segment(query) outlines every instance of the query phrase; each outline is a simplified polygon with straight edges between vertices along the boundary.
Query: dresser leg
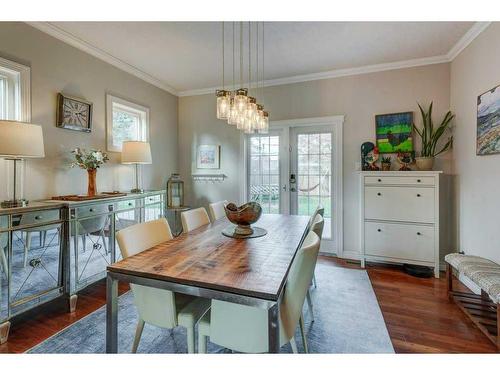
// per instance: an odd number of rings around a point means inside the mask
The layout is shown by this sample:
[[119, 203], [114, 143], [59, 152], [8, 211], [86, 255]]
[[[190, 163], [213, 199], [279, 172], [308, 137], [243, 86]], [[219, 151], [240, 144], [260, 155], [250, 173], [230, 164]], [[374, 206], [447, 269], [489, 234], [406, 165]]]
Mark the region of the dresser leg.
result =
[[435, 278], [439, 279], [440, 277], [440, 271], [439, 266], [435, 266], [434, 269], [434, 274]]
[[363, 268], [364, 270], [365, 266], [365, 260], [363, 256], [361, 259], [361, 268]]
[[8, 339], [10, 328], [11, 323], [8, 320], [7, 322], [1, 323], [0, 324], [0, 344], [4, 344]]
[[70, 312], [74, 312], [76, 310], [78, 295], [74, 294], [69, 297], [69, 308]]

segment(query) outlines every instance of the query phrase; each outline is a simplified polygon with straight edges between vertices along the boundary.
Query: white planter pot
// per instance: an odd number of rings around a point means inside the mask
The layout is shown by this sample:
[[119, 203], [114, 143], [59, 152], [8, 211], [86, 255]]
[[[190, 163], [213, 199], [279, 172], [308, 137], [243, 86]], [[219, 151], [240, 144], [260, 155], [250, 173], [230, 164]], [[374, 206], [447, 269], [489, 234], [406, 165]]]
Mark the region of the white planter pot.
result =
[[433, 169], [434, 159], [433, 157], [416, 157], [415, 159], [417, 168], [422, 171], [429, 171]]

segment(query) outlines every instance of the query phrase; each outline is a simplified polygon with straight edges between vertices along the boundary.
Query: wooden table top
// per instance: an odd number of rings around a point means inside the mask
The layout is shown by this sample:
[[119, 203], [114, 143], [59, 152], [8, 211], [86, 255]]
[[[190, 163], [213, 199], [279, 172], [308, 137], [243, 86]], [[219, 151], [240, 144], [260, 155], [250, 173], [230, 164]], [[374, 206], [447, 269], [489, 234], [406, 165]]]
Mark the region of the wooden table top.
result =
[[276, 301], [281, 293], [287, 273], [308, 223], [309, 217], [305, 216], [279, 215], [263, 215], [255, 225], [267, 229], [268, 235], [259, 238], [245, 239], [233, 239], [225, 236], [220, 232], [231, 223], [225, 218], [185, 234], [128, 258], [108, 266], [109, 271], [167, 281], [187, 285], [234, 293], [241, 295]]

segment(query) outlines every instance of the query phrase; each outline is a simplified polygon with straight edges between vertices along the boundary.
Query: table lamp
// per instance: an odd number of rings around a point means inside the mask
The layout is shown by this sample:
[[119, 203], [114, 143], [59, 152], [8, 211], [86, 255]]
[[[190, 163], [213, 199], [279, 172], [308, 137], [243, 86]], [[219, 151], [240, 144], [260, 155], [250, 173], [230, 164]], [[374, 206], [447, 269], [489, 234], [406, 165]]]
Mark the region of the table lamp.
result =
[[138, 171], [139, 164], [152, 164], [152, 160], [150, 146], [149, 142], [135, 141], [125, 141], [122, 145], [122, 164], [135, 164], [135, 173], [136, 187], [130, 191], [133, 193], [142, 193], [143, 189], [139, 188], [139, 169]]
[[45, 156], [44, 151], [44, 147], [42, 127], [38, 125], [14, 121], [0, 120], [0, 157], [14, 162], [13, 190], [13, 199], [4, 201], [0, 204], [2, 208], [19, 207], [27, 206], [28, 201], [22, 198], [18, 199], [16, 195], [17, 163], [18, 161], [29, 158], [42, 158]]

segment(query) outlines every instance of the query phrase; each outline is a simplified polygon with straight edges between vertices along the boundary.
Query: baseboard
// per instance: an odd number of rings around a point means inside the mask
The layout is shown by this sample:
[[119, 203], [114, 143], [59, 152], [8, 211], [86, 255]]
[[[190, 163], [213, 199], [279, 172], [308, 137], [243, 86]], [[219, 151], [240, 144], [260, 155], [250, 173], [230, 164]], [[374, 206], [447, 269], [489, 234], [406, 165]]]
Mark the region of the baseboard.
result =
[[361, 259], [360, 254], [358, 251], [348, 250], [344, 250], [342, 254], [341, 258], [351, 260], [355, 260], [359, 261]]

